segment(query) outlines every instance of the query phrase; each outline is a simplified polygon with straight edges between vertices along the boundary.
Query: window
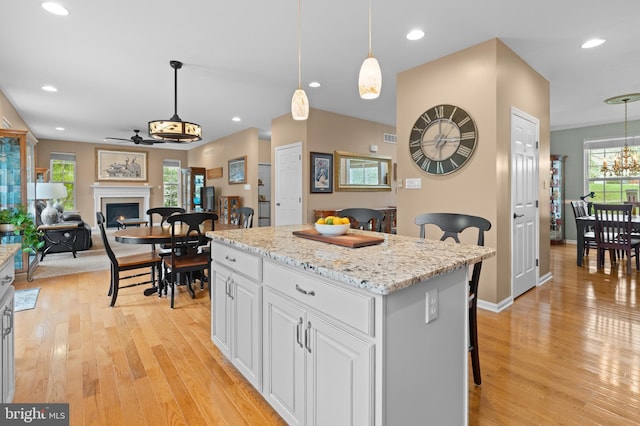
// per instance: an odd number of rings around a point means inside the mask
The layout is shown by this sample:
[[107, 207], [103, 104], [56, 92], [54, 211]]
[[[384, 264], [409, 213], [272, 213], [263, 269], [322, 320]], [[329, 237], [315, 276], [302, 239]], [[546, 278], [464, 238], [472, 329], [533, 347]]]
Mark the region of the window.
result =
[[[617, 176], [603, 173], [602, 168], [605, 163], [609, 168], [614, 165], [625, 143], [624, 137], [595, 140], [584, 140], [584, 159], [586, 183], [585, 193], [594, 191], [596, 202], [607, 203], [626, 202], [631, 195], [638, 199], [638, 194], [640, 190], [640, 175], [630, 176]], [[631, 149], [632, 161], [638, 162], [640, 157], [640, 136], [627, 138], [627, 143]]]
[[163, 160], [163, 205], [166, 207], [178, 207], [180, 204], [179, 193], [180, 195], [180, 161], [176, 160]]
[[63, 202], [64, 211], [76, 211], [76, 206], [75, 202], [76, 198], [75, 188], [76, 182], [76, 159], [75, 154], [59, 153], [50, 153], [50, 181], [63, 183], [67, 190], [67, 197]]

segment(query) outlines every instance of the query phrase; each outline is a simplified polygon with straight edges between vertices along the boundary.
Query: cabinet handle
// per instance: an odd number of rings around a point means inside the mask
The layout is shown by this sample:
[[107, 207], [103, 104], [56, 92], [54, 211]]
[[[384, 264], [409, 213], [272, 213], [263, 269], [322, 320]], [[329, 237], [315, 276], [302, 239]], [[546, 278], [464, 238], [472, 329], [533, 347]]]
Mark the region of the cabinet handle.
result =
[[236, 262], [236, 259], [232, 257], [228, 256], [230, 255], [225, 255], [225, 260], [232, 262]]
[[305, 348], [306, 346], [308, 352], [310, 353], [312, 352], [311, 347], [311, 322], [309, 321], [305, 330]]
[[13, 277], [9, 275], [5, 275], [7, 276], [1, 278], [0, 280], [2, 285], [9, 284], [13, 281]]
[[296, 338], [297, 342], [301, 349], [302, 347], [303, 349], [302, 334], [303, 320], [300, 316], [299, 321], [299, 322], [296, 327]]
[[9, 317], [9, 326], [7, 329], [3, 329], [3, 339], [10, 334], [11, 334], [13, 327], [13, 310], [8, 307], [6, 307], [4, 312], [3, 315]]
[[313, 291], [309, 291], [302, 289], [297, 283], [295, 287], [295, 288], [297, 291], [306, 295], [315, 296], [315, 292]]
[[229, 290], [228, 294], [231, 299], [234, 299], [233, 292], [233, 286], [234, 282], [233, 278], [230, 277], [229, 280]]

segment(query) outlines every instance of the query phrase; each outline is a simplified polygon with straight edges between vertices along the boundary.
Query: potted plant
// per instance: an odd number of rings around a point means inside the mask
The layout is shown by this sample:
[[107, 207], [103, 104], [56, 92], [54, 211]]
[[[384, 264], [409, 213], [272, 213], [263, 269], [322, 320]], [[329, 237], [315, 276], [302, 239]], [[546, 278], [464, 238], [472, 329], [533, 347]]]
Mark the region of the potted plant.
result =
[[[44, 246], [44, 242], [41, 237], [43, 233], [37, 229], [32, 216], [29, 214], [24, 206], [20, 205], [19, 206], [0, 210], [0, 231], [9, 232], [13, 231], [15, 235], [22, 235], [22, 245], [23, 251], [30, 251], [35, 252]], [[2, 228], [3, 224], [12, 226]]]

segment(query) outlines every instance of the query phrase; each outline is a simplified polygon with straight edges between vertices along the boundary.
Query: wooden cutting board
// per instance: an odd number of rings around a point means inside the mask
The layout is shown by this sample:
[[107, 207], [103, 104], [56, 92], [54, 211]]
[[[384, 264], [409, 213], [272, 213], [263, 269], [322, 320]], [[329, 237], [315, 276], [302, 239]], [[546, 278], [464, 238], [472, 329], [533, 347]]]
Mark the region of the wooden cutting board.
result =
[[294, 231], [293, 234], [299, 237], [313, 240], [352, 248], [356, 248], [379, 244], [383, 242], [384, 238], [372, 235], [365, 235], [357, 233], [353, 233], [347, 232], [347, 234], [338, 236], [328, 236], [320, 234], [317, 230], [310, 230]]

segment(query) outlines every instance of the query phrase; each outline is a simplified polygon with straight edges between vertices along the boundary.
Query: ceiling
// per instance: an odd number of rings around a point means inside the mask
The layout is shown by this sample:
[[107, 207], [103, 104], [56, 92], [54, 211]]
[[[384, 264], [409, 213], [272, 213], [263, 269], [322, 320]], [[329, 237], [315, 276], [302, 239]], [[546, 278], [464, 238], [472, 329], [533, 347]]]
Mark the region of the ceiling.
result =
[[[271, 119], [289, 113], [291, 97], [297, 85], [297, 1], [291, 0], [214, 1], [210, 0], [113, 0], [109, 1], [59, 0], [71, 13], [63, 18], [42, 10], [39, 0], [0, 0], [3, 19], [0, 28], [0, 88], [37, 138], [102, 143], [105, 137], [129, 138], [135, 129], [142, 129], [146, 139], [147, 121], [170, 118], [174, 108], [174, 72], [168, 61], [179, 60], [185, 64], [178, 74], [178, 114], [183, 120], [199, 123], [203, 128], [204, 141], [191, 145], [164, 144], [156, 146], [164, 148], [189, 148], [254, 126], [263, 138], [269, 138]], [[640, 6], [636, 0], [601, 1], [581, 0], [516, 2], [508, 0], [459, 0], [448, 2], [425, 0], [372, 1], [373, 54], [380, 62], [383, 75], [382, 95], [376, 100], [362, 101], [357, 94], [357, 73], [368, 52], [368, 2], [364, 0], [302, 0], [302, 79], [311, 107], [391, 125], [396, 121], [395, 81], [397, 73], [496, 37], [500, 39], [551, 83], [551, 130], [623, 121], [624, 106], [604, 104], [605, 98], [640, 91]], [[592, 37], [604, 38], [608, 42], [594, 49], [581, 49], [579, 44]], [[422, 40], [410, 42], [404, 36], [412, 28], [420, 28], [427, 34]], [[629, 119], [640, 119], [640, 103], [629, 106]], [[48, 83], [59, 90], [51, 94], [40, 88]], [[320, 89], [306, 86], [313, 79], [322, 82]], [[234, 116], [242, 117], [240, 122], [231, 121]]]

